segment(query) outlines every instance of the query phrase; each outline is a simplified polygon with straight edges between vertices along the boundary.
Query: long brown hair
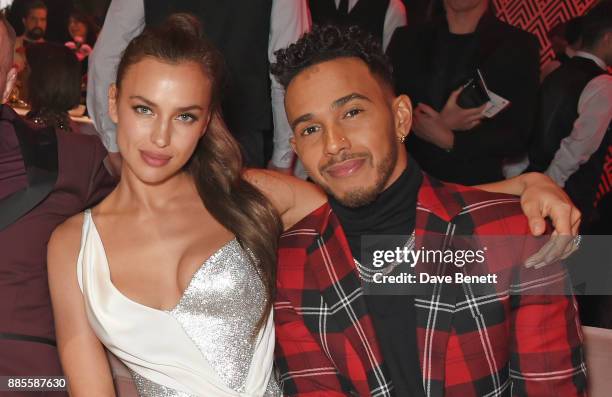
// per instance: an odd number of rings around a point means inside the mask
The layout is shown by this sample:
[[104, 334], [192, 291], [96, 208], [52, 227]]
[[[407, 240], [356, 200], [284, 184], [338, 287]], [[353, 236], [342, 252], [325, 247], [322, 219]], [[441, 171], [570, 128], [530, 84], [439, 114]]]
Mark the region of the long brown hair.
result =
[[172, 14], [161, 26], [146, 30], [129, 44], [124, 53], [118, 67], [116, 84], [119, 90], [128, 67], [149, 56], [173, 64], [190, 61], [197, 62], [212, 82], [211, 121], [206, 132], [200, 140], [194, 153], [186, 166], [186, 171], [192, 175], [204, 205], [215, 219], [234, 234], [255, 265], [267, 292], [267, 305], [258, 326], [263, 326], [271, 307], [274, 293], [276, 269], [276, 253], [278, 237], [282, 229], [278, 213], [262, 193], [243, 178], [243, 162], [239, 146], [228, 130], [221, 116], [220, 106], [224, 67], [221, 55], [203, 35], [201, 25], [195, 17], [189, 14]]

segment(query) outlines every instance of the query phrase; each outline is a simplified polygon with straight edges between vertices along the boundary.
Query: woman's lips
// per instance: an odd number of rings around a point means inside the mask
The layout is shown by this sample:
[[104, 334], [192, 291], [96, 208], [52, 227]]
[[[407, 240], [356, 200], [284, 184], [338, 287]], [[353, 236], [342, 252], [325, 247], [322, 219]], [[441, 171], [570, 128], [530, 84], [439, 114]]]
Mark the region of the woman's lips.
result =
[[161, 167], [166, 165], [170, 160], [172, 156], [163, 155], [158, 153], [147, 151], [141, 150], [140, 153], [143, 160], [147, 165], [154, 167]]
[[326, 173], [332, 176], [337, 178], [350, 176], [355, 173], [361, 168], [365, 161], [365, 158], [357, 158], [338, 163], [331, 166], [326, 169]]

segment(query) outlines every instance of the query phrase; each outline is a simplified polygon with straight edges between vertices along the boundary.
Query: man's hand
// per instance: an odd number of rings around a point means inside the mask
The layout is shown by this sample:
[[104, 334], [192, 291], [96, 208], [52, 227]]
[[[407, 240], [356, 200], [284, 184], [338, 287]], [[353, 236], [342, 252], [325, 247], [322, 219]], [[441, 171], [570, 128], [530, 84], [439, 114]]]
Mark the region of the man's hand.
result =
[[484, 117], [483, 112], [486, 107], [486, 103], [477, 108], [463, 109], [457, 103], [457, 99], [464, 87], [460, 87], [460, 88], [452, 92], [447, 101], [444, 107], [440, 113], [440, 117], [443, 122], [450, 130], [459, 131], [465, 131], [470, 130], [480, 124], [481, 121]]
[[414, 119], [412, 128], [419, 137], [443, 149], [448, 150], [454, 146], [454, 134], [443, 122], [439, 113], [429, 106], [421, 103], [414, 109]]

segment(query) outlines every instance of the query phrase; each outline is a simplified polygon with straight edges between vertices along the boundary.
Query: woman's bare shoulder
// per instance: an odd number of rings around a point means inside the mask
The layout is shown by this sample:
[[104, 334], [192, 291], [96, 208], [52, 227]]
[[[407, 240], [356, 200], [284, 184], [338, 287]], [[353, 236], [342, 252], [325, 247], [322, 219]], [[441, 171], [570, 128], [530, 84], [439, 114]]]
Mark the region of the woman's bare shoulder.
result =
[[51, 235], [47, 248], [48, 252], [47, 254], [49, 271], [51, 272], [58, 268], [66, 271], [71, 262], [75, 269], [74, 262], [77, 258], [80, 245], [84, 217], [84, 213], [79, 213], [70, 217], [56, 228]]

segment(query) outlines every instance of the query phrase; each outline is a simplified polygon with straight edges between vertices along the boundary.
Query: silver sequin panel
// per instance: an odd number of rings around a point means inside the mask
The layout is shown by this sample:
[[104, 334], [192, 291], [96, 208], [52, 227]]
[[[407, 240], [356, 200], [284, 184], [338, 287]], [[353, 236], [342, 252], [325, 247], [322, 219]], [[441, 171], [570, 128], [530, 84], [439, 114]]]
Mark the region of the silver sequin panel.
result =
[[137, 373], [130, 370], [133, 379], [139, 396], [142, 397], [194, 397], [192, 395], [163, 386], [153, 382], [141, 376]]
[[[265, 289], [254, 267], [236, 239], [233, 239], [208, 259], [194, 275], [177, 306], [168, 312], [182, 327], [220, 378], [229, 388], [242, 393], [251, 362], [254, 345], [252, 337], [257, 323], [267, 301]], [[155, 383], [131, 371], [140, 397], [193, 397], [190, 395]], [[281, 396], [276, 378], [272, 376], [264, 396]]]
[[267, 299], [264, 286], [258, 275], [257, 271], [236, 239], [233, 239], [209, 258], [194, 276], [177, 306], [170, 313], [182, 326], [188, 336], [192, 339], [211, 366], [228, 387], [242, 393], [251, 362], [254, 345], [254, 336], [257, 323], [264, 309]]

